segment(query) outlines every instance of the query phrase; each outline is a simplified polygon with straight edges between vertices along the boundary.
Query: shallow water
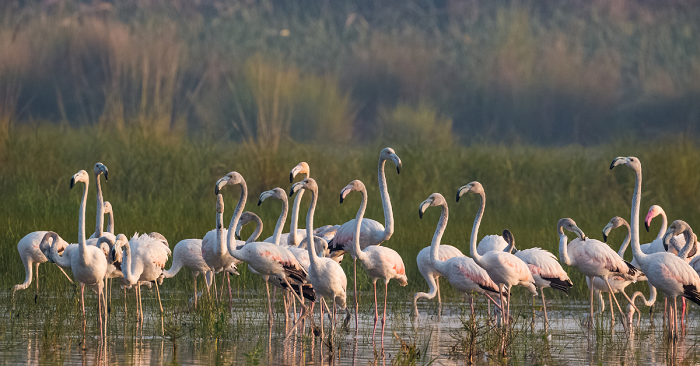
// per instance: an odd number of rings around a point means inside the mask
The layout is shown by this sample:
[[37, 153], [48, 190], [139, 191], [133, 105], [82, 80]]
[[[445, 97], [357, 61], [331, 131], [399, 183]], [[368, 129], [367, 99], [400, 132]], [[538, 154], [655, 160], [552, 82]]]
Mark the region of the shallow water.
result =
[[[445, 302], [438, 317], [437, 301], [419, 301], [420, 318], [410, 317], [411, 303], [389, 301], [385, 334], [382, 338], [380, 323], [374, 341], [372, 335], [374, 312], [370, 294], [362, 294], [359, 334], [355, 335], [354, 317], [346, 329], [339, 328], [332, 348], [309, 335], [284, 338], [291, 321], [286, 327], [279, 300], [273, 328], [268, 328], [264, 299], [250, 293], [234, 295], [234, 304], [229, 314], [227, 298], [218, 310], [174, 310], [173, 299], [186, 295], [178, 292], [163, 292], [165, 313], [161, 318], [151, 292], [144, 291], [144, 307], [146, 318], [143, 325], [136, 325], [133, 297], [129, 297], [126, 321], [120, 293], [114, 294], [106, 343], [101, 347], [98, 337], [94, 295], [86, 293], [88, 317], [86, 340], [82, 338], [81, 315], [78, 311], [76, 299], [59, 297], [40, 298], [37, 304], [30, 300], [16, 302], [13, 311], [9, 301], [0, 302], [0, 358], [3, 364], [92, 364], [96, 363], [141, 364], [283, 364], [287, 365], [320, 364], [356, 365], [401, 363], [407, 356], [401, 345], [414, 346], [419, 355], [414, 360], [416, 364], [446, 365], [467, 363], [469, 351], [462, 341], [468, 333], [463, 322], [469, 319], [467, 302]], [[510, 310], [515, 319], [514, 334], [507, 362], [513, 364], [665, 364], [669, 363], [692, 364], [699, 362], [696, 310], [691, 307], [685, 337], [672, 346], [664, 338], [662, 314], [657, 311], [652, 318], [645, 307], [640, 326], [630, 333], [624, 332], [618, 313], [614, 336], [610, 334], [610, 313], [606, 312], [604, 318], [596, 317], [596, 325], [591, 335], [581, 322], [588, 310], [587, 303], [567, 300], [563, 302], [551, 301], [548, 310], [550, 324], [548, 333], [544, 332], [539, 303], [533, 329], [530, 303], [517, 304]], [[486, 303], [476, 300], [477, 317], [481, 331], [475, 342], [473, 360], [478, 364], [496, 363], [496, 349], [488, 345], [498, 343], [497, 331], [486, 324]], [[214, 308], [215, 304], [205, 299], [198, 306]], [[330, 323], [327, 318], [325, 331], [328, 336]], [[318, 307], [313, 315], [318, 323]]]

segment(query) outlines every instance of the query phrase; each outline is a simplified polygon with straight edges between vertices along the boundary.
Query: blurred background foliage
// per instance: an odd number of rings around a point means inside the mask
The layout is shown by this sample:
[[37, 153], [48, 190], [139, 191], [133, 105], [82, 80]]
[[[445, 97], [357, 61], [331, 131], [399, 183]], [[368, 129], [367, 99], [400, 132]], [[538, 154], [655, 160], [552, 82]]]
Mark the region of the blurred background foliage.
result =
[[697, 134], [700, 111], [700, 3], [691, 0], [497, 1], [473, 0], [353, 0], [346, 1], [254, 0], [9, 0], [0, 4], [0, 134], [6, 138], [13, 125], [43, 121], [81, 126], [88, 125], [125, 134], [133, 130], [149, 138], [179, 139], [186, 134], [239, 141], [258, 149], [275, 149], [288, 141], [324, 144], [349, 144], [399, 140], [428, 144], [460, 142], [520, 142], [546, 145], [593, 144], [629, 136], [646, 140], [662, 135]]

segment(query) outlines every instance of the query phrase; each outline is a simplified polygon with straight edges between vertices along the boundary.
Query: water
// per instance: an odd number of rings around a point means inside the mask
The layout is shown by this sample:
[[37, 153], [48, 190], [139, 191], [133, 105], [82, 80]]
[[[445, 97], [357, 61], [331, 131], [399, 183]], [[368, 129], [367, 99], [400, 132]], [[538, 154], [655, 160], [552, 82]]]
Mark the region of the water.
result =
[[[4, 299], [0, 305], [0, 358], [3, 364], [185, 364], [189, 365], [240, 364], [300, 365], [304, 364], [383, 365], [405, 362], [409, 357], [407, 347], [414, 347], [415, 363], [439, 365], [467, 364], [469, 348], [461, 341], [467, 337], [464, 322], [469, 319], [467, 303], [445, 302], [439, 317], [436, 301], [419, 301], [420, 318], [410, 317], [411, 303], [389, 301], [386, 330], [382, 338], [380, 323], [373, 341], [372, 334], [374, 312], [370, 294], [362, 294], [359, 334], [355, 335], [354, 316], [348, 329], [339, 329], [332, 347], [310, 336], [293, 336], [283, 341], [291, 322], [286, 327], [279, 300], [274, 326], [269, 330], [264, 300], [255, 293], [236, 294], [232, 310], [228, 314], [228, 301], [223, 302], [220, 309], [189, 311], [181, 305], [186, 294], [175, 291], [162, 293], [165, 313], [161, 318], [152, 292], [144, 291], [145, 322], [141, 327], [135, 323], [133, 294], [129, 298], [126, 321], [120, 294], [114, 292], [113, 307], [109, 321], [107, 341], [101, 347], [98, 337], [94, 295], [86, 292], [88, 316], [87, 337], [83, 341], [81, 320], [75, 296], [69, 290], [67, 295], [40, 298], [36, 305], [27, 293], [11, 308], [8, 293], [2, 293]], [[693, 364], [699, 361], [696, 313], [691, 306], [686, 336], [673, 346], [664, 340], [662, 313], [657, 311], [652, 318], [644, 307], [641, 325], [629, 334], [623, 330], [618, 313], [614, 335], [609, 334], [610, 314], [596, 318], [597, 328], [589, 337], [587, 327], [580, 324], [588, 310], [588, 303], [567, 300], [551, 302], [548, 310], [550, 330], [544, 333], [539, 303], [534, 330], [531, 326], [532, 307], [524, 301], [511, 309], [515, 319], [514, 334], [508, 360], [509, 364], [671, 364]], [[478, 364], [497, 363], [496, 350], [488, 345], [500, 342], [496, 332], [485, 323], [486, 305], [480, 299], [476, 303], [480, 329], [475, 346], [474, 361]], [[198, 306], [214, 306], [205, 299]], [[326, 320], [325, 333], [329, 333], [330, 322]], [[314, 315], [318, 323], [318, 307]]]

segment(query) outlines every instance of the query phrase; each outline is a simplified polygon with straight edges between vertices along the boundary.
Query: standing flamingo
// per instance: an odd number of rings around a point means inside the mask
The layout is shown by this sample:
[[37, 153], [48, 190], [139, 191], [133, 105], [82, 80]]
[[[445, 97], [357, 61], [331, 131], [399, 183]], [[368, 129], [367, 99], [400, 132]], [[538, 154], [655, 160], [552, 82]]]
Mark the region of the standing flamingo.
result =
[[[700, 277], [686, 261], [673, 254], [665, 252], [646, 254], [641, 251], [639, 240], [639, 212], [641, 201], [642, 169], [640, 160], [635, 157], [618, 157], [610, 164], [610, 169], [622, 164], [635, 172], [635, 184], [631, 210], [632, 242], [632, 248], [634, 257], [639, 264], [641, 269], [645, 274], [649, 283], [663, 293], [667, 299], [673, 299], [674, 306], [672, 321], [669, 321], [672, 336], [676, 338], [677, 307], [676, 298], [680, 295], [700, 305]], [[688, 241], [683, 251], [687, 254], [692, 241]], [[674, 233], [680, 228], [676, 227]]]
[[[430, 259], [432, 266], [439, 275], [443, 275], [454, 288], [461, 292], [470, 294], [470, 301], [472, 317], [475, 315], [474, 311], [473, 300], [471, 293], [476, 292], [484, 295], [498, 307], [501, 306], [491, 297], [489, 293], [500, 296], [499, 287], [491, 279], [486, 271], [481, 267], [471, 258], [461, 255], [442, 260], [440, 256], [442, 246], [440, 242], [447, 225], [449, 212], [447, 203], [443, 196], [439, 193], [434, 193], [419, 205], [419, 216], [421, 220], [425, 211], [428, 207], [440, 206], [442, 208], [441, 215], [430, 246]], [[472, 232], [473, 240], [476, 240], [475, 232]], [[418, 313], [414, 303], [414, 312]]]
[[[429, 285], [429, 293], [421, 292], [416, 292], [413, 299], [414, 315], [418, 316], [417, 300], [420, 298], [433, 299], [437, 294], [439, 310], [441, 307], [441, 301], [439, 285], [439, 280], [440, 274], [432, 263], [430, 256], [432, 246], [429, 246], [422, 249], [417, 256], [417, 263], [419, 271]], [[449, 245], [443, 245], [439, 245], [438, 258], [441, 261], [445, 261], [451, 258], [465, 256], [459, 249]]]
[[[102, 250], [95, 246], [91, 246], [87, 245], [85, 235], [85, 213], [89, 183], [89, 177], [87, 171], [81, 170], [72, 177], [70, 185], [71, 190], [78, 182], [84, 183], [84, 189], [80, 207], [79, 220], [77, 255], [70, 255], [70, 263], [73, 276], [80, 285], [81, 291], [81, 305], [84, 319], [86, 321], [84, 301], [84, 289], [86, 285], [89, 286], [98, 293], [98, 308], [101, 338], [104, 337], [102, 319], [102, 307], [104, 284], [104, 280], [107, 269], [107, 260]], [[48, 259], [55, 263], [59, 258], [58, 250], [59, 246], [55, 239]]]
[[[241, 185], [241, 196], [235, 211], [228, 231], [227, 248], [230, 255], [236, 259], [247, 263], [253, 269], [263, 276], [266, 285], [268, 304], [268, 323], [271, 327], [273, 319], [268, 280], [271, 275], [277, 277], [290, 288], [288, 277], [296, 285], [301, 285], [306, 281], [307, 273], [290, 252], [274, 244], [262, 242], [252, 242], [236, 248], [236, 242], [234, 238], [236, 226], [239, 220], [247, 198], [247, 186], [242, 176], [236, 172], [231, 172], [217, 183], [216, 189], [217, 197], [217, 218], [221, 217], [224, 208], [223, 199], [217, 192], [225, 185]], [[217, 230], [217, 241], [224, 241], [223, 230]], [[223, 222], [217, 219], [217, 229]], [[292, 293], [301, 301], [295, 292]]]
[[[208, 267], [213, 270], [215, 274], [220, 272], [224, 271], [224, 278], [222, 281], [222, 294], [223, 292], [223, 281], [227, 281], [229, 296], [229, 307], [232, 307], [232, 293], [230, 283], [229, 272], [224, 270], [233, 264], [237, 266], [241, 262], [230, 254], [227, 248], [227, 242], [237, 244], [234, 236], [236, 226], [242, 214], [247, 197], [247, 189], [245, 182], [238, 172], [230, 172], [224, 177], [218, 180], [215, 187], [215, 195], [218, 195], [220, 190], [227, 185], [241, 185], [241, 194], [230, 223], [228, 230], [221, 228], [223, 230], [221, 238], [226, 237], [226, 240], [220, 240], [219, 229], [209, 231], [204, 237], [202, 243], [202, 256]], [[214, 279], [214, 287], [216, 291], [216, 284]], [[217, 211], [217, 225], [219, 220]]]
[[[320, 310], [321, 328], [321, 336], [323, 339], [323, 305], [325, 298], [332, 299], [332, 334], [335, 326], [335, 320], [336, 304], [340, 305], [340, 310], [346, 312], [345, 325], [350, 320], [350, 313], [346, 305], [346, 299], [347, 279], [345, 274], [340, 265], [332, 259], [325, 257], [319, 257], [316, 253], [316, 245], [307, 245], [308, 255], [310, 260], [310, 264], [308, 274], [308, 278], [321, 302]], [[291, 187], [290, 196], [301, 189], [309, 190], [311, 194], [311, 202], [307, 214], [306, 225], [307, 237], [313, 237], [313, 218], [318, 196], [318, 187], [314, 178], [307, 178], [302, 181], [296, 183]], [[305, 314], [294, 325], [288, 333], [287, 338], [306, 315], [306, 308], [304, 308]]]
[[[367, 191], [364, 184], [358, 180], [354, 180], [340, 191], [340, 202], [341, 204], [351, 191], [356, 191], [361, 192], [361, 204], [358, 210], [355, 220], [355, 232], [353, 242], [350, 252], [354, 261], [359, 259], [367, 274], [372, 278], [374, 290], [375, 310], [374, 328], [375, 332], [378, 320], [377, 291], [376, 281], [381, 278], [385, 284], [385, 295], [384, 312], [382, 320], [382, 336], [384, 333], [386, 318], [386, 306], [388, 295], [388, 284], [391, 279], [396, 279], [402, 287], [407, 285], [407, 277], [405, 271], [405, 267], [401, 257], [397, 252], [387, 247], [375, 246], [369, 246], [363, 249], [360, 248], [360, 240], [361, 224], [367, 205]], [[356, 314], [356, 328], [359, 324]]]
[[536, 287], [540, 289], [543, 306], [544, 316], [544, 327], [546, 332], [548, 325], [548, 321], [545, 296], [543, 289], [548, 287], [563, 292], [568, 295], [569, 289], [574, 286], [568, 275], [563, 269], [553, 254], [548, 251], [536, 247], [518, 251], [515, 246], [513, 234], [506, 228], [503, 233], [503, 238], [508, 244], [507, 252], [511, 252], [517, 257], [527, 264], [535, 282]]
[[507, 304], [508, 309], [502, 313], [504, 324], [510, 325], [510, 313], [509, 313], [511, 290], [512, 286], [517, 285], [524, 287], [535, 296], [537, 294], [535, 281], [527, 265], [519, 258], [512, 254], [501, 251], [491, 251], [484, 254], [483, 256], [477, 252], [477, 245], [476, 240], [478, 231], [485, 207], [485, 194], [482, 184], [476, 181], [472, 182], [459, 188], [456, 198], [457, 202], [462, 195], [471, 192], [480, 195], [480, 206], [473, 225], [470, 241], [470, 253], [475, 262], [481, 267], [485, 269], [489, 276], [499, 287], [500, 298], [503, 304], [503, 291], [505, 286], [507, 289]]
[[[341, 225], [335, 236], [329, 244], [330, 256], [335, 257], [351, 250], [354, 242], [355, 235], [359, 236], [360, 244], [360, 248], [363, 250], [369, 246], [378, 245], [387, 240], [393, 235], [394, 229], [394, 220], [392, 207], [387, 187], [385, 173], [385, 161], [392, 160], [396, 166], [398, 175], [400, 174], [401, 166], [401, 159], [397, 156], [392, 148], [387, 147], [381, 150], [378, 165], [378, 181], [384, 212], [386, 227], [380, 223], [374, 220], [365, 218], [361, 221], [360, 233], [356, 234], [355, 229], [355, 220], [351, 220]], [[356, 326], [359, 322], [358, 318], [359, 306], [357, 298], [357, 259], [354, 257], [353, 270], [354, 292]]]

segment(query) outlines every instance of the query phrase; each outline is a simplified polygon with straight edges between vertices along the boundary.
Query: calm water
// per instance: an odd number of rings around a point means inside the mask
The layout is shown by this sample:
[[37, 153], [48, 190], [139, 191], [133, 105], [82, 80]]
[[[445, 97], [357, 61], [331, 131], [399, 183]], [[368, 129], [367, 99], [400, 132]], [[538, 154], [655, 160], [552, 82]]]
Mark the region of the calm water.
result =
[[[286, 329], [284, 317], [278, 312], [273, 328], [269, 331], [263, 300], [250, 294], [235, 298], [233, 309], [226, 316], [227, 300], [220, 312], [202, 312], [198, 315], [184, 311], [169, 312], [170, 299], [181, 294], [173, 292], [163, 294], [166, 312], [162, 318], [151, 293], [144, 290], [144, 308], [147, 316], [143, 326], [137, 326], [133, 309], [133, 297], [129, 297], [129, 313], [125, 320], [120, 293], [114, 294], [113, 310], [109, 321], [107, 341], [100, 347], [92, 306], [96, 305], [93, 294], [88, 295], [88, 336], [83, 343], [80, 324], [82, 317], [72, 299], [42, 298], [37, 305], [30, 301], [19, 302], [13, 312], [7, 294], [3, 294], [0, 323], [0, 362], [4, 364], [184, 364], [188, 365], [235, 364], [279, 364], [292, 365], [315, 364], [359, 365], [376, 364], [387, 365], [398, 363], [405, 354], [402, 344], [414, 347], [419, 354], [415, 364], [449, 365], [466, 363], [465, 349], [460, 341], [467, 335], [462, 321], [468, 319], [464, 303], [444, 303], [441, 316], [437, 315], [437, 302], [419, 302], [420, 317], [416, 320], [410, 316], [411, 303], [389, 302], [386, 330], [382, 338], [380, 323], [374, 342], [372, 338], [373, 316], [372, 303], [362, 302], [359, 334], [355, 335], [354, 318], [350, 322], [349, 329], [340, 329], [332, 348], [313, 337], [292, 336], [285, 342]], [[652, 324], [647, 308], [643, 308], [642, 324], [632, 333], [623, 332], [618, 313], [614, 336], [609, 333], [609, 312], [605, 313], [600, 330], [589, 336], [581, 321], [588, 310], [587, 303], [566, 301], [562, 304], [552, 303], [549, 310], [550, 330], [545, 334], [538, 307], [534, 331], [531, 327], [532, 308], [525, 304], [510, 309], [516, 319], [516, 335], [508, 364], [668, 364], [672, 360], [679, 364], [694, 364], [700, 361], [698, 353], [697, 311], [691, 307], [686, 336], [673, 347], [664, 341], [662, 313], [655, 312]], [[497, 363], [483, 339], [496, 335], [481, 321], [482, 332], [477, 339], [475, 362], [479, 364]], [[477, 314], [481, 320], [486, 313], [484, 302], [477, 301]], [[194, 322], [209, 323], [215, 324], [209, 328], [193, 326]], [[55, 303], [69, 302], [67, 310], [60, 310]], [[328, 335], [330, 322], [326, 320], [325, 330]], [[318, 308], [314, 316], [318, 324]]]

